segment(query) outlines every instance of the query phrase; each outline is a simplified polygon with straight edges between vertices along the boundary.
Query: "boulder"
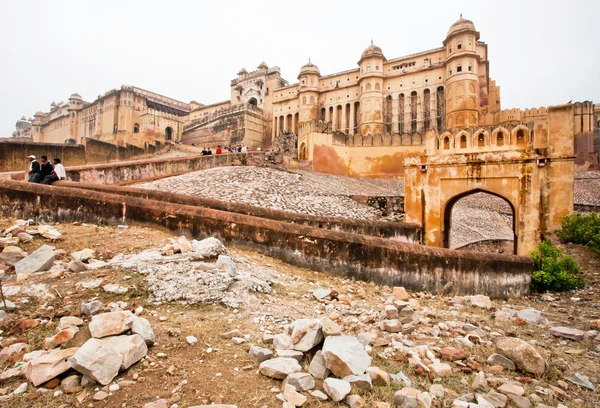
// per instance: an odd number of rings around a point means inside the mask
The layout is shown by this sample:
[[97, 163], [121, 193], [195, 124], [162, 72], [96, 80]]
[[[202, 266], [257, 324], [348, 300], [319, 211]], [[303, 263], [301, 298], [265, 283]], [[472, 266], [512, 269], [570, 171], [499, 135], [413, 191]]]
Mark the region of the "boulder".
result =
[[312, 375], [308, 373], [292, 373], [287, 376], [283, 382], [282, 386], [284, 387], [288, 384], [293, 386], [296, 390], [301, 391], [307, 391], [315, 388], [315, 381]]
[[273, 337], [273, 344], [275, 348], [279, 350], [292, 349], [293, 345], [292, 340], [290, 336], [284, 333], [280, 333], [282, 334], [278, 334]]
[[68, 271], [77, 273], [86, 271], [88, 268], [86, 264], [79, 260], [74, 260], [68, 263]]
[[273, 355], [273, 353], [270, 349], [264, 348], [254, 345], [253, 344], [250, 348], [249, 352], [249, 356], [251, 360], [257, 363], [261, 363], [266, 360], [270, 359]]
[[309, 366], [308, 371], [314, 378], [320, 379], [324, 379], [329, 375], [330, 371], [326, 366], [326, 362], [321, 350], [318, 350], [313, 357]]
[[219, 255], [216, 263], [216, 267], [220, 269], [224, 269], [229, 276], [236, 276], [238, 273], [236, 265], [230, 257], [226, 255]]
[[433, 363], [428, 366], [428, 367], [431, 371], [433, 373], [438, 376], [442, 377], [448, 375], [452, 373], [452, 367], [449, 365], [445, 363]]
[[517, 368], [516, 367], [513, 361], [499, 354], [495, 353], [493, 353], [488, 357], [487, 362], [488, 364], [493, 365], [498, 365], [513, 371]]
[[331, 290], [322, 288], [319, 288], [313, 291], [313, 296], [318, 300], [324, 299], [326, 297], [330, 296], [331, 292]]
[[290, 374], [302, 371], [302, 368], [296, 359], [290, 358], [279, 357], [273, 359], [267, 360], [261, 363], [259, 367], [259, 372], [263, 375], [271, 378], [283, 380]]
[[323, 383], [323, 388], [326, 394], [335, 402], [339, 402], [343, 400], [350, 393], [351, 389], [351, 385], [346, 381], [338, 379], [332, 378], [326, 378]]
[[410, 297], [404, 287], [395, 287], [394, 286], [393, 291], [394, 300], [407, 301], [411, 298]]
[[192, 242], [192, 246], [195, 252], [195, 255], [202, 258], [217, 258], [221, 254], [226, 254], [227, 251], [223, 243], [214, 237], [211, 237], [200, 241], [194, 240]]
[[69, 360], [78, 350], [76, 347], [62, 350], [58, 349], [41, 355], [28, 362], [25, 367], [25, 377], [36, 387], [65, 372], [70, 368]]
[[398, 318], [398, 310], [394, 305], [388, 304], [390, 305], [385, 305], [385, 306], [384, 310], [387, 318], [390, 319], [394, 319]]
[[117, 311], [115, 312], [109, 312], [93, 316], [89, 326], [90, 331], [93, 337], [98, 338], [104, 337], [112, 335], [117, 335], [131, 329], [135, 318], [138, 319], [129, 311]]
[[67, 328], [62, 330], [53, 336], [45, 339], [43, 347], [45, 349], [52, 349], [57, 347], [68, 342], [74, 338], [76, 334], [79, 330], [79, 328], [75, 326], [71, 326]]
[[166, 399], [159, 399], [157, 400], [146, 404], [141, 408], [169, 408], [169, 401]]
[[465, 299], [467, 304], [469, 304], [472, 306], [486, 309], [490, 309], [492, 307], [492, 303], [489, 297], [488, 296], [480, 295], [476, 295], [474, 296], [467, 296]]
[[585, 337], [585, 332], [580, 330], [566, 327], [552, 327], [550, 330], [550, 334], [556, 337], [567, 338], [576, 341], [582, 341]]
[[185, 236], [182, 236], [178, 237], [177, 242], [178, 243], [182, 253], [186, 253], [191, 252], [194, 250], [192, 246]]
[[546, 363], [544, 359], [534, 347], [521, 339], [509, 337], [502, 337], [496, 342], [497, 353], [513, 361], [520, 370], [541, 376], [546, 371]]
[[98, 300], [93, 300], [93, 301], [86, 303], [82, 303], [81, 310], [82, 314], [87, 315], [92, 315], [102, 310], [103, 306], [104, 306], [102, 302]]
[[323, 317], [319, 319], [319, 323], [321, 324], [322, 331], [324, 337], [336, 335], [340, 335], [342, 334], [342, 330], [341, 326], [334, 322], [334, 321], [327, 317]]
[[299, 363], [301, 361], [304, 355], [301, 351], [293, 350], [276, 350], [277, 357], [292, 358], [296, 359]]
[[16, 263], [17, 263], [23, 259], [28, 255], [17, 246], [6, 246], [0, 254], [0, 264], [5, 265], [9, 267], [14, 267]]
[[299, 407], [303, 406], [306, 402], [307, 398], [301, 394], [297, 392], [296, 388], [293, 386], [288, 384], [284, 384], [282, 388], [283, 390], [283, 395], [284, 399], [295, 407]]
[[37, 272], [47, 271], [51, 269], [54, 264], [54, 247], [47, 245], [43, 245], [28, 256], [19, 261], [15, 265], [15, 270], [17, 275], [25, 275]]
[[517, 310], [516, 317], [517, 317], [526, 321], [527, 323], [535, 325], [539, 323], [541, 318], [541, 312], [535, 309], [529, 308], [531, 309], [526, 309], [518, 311]]
[[345, 400], [344, 402], [351, 408], [363, 408], [367, 405], [364, 399], [358, 395], [348, 395]]
[[325, 340], [322, 350], [322, 353], [326, 363], [326, 367], [337, 377], [344, 377], [352, 374], [356, 375], [365, 373], [366, 369], [371, 365], [371, 359], [365, 350], [364, 346], [354, 337], [350, 336], [328, 336]]
[[83, 249], [83, 250], [71, 253], [71, 256], [74, 260], [82, 262], [87, 262], [91, 259], [94, 258], [95, 252], [94, 250], [87, 248]]
[[75, 326], [75, 327], [84, 325], [84, 320], [74, 316], [65, 316], [60, 318], [59, 324], [58, 328], [61, 330], [71, 327]]
[[576, 373], [565, 378], [566, 380], [578, 386], [580, 386], [588, 389], [592, 391], [596, 392], [596, 388], [592, 382], [590, 381], [588, 377], [579, 373]]
[[70, 367], [79, 372], [84, 374], [103, 385], [107, 385], [117, 376], [123, 360], [123, 356], [117, 351], [110, 347], [104, 345], [97, 339], [90, 339], [81, 347], [77, 351], [69, 360]]
[[390, 384], [391, 380], [389, 373], [388, 373], [377, 367], [370, 367], [365, 371], [370, 377], [373, 385], [380, 386], [386, 386]]
[[148, 320], [144, 318], [135, 316], [134, 315], [131, 330], [133, 334], [137, 334], [141, 336], [144, 340], [148, 346], [152, 346], [155, 342], [155, 336], [152, 328]]
[[390, 333], [397, 333], [401, 331], [402, 329], [402, 323], [397, 319], [392, 319], [388, 320], [385, 320], [382, 322], [383, 330]]
[[373, 385], [372, 381], [372, 377], [368, 374], [362, 374], [358, 375], [350, 375], [342, 378], [351, 384], [351, 386], [364, 389], [371, 389]]
[[521, 385], [513, 383], [505, 383], [496, 389], [500, 392], [507, 395], [512, 394], [520, 396], [523, 396], [525, 392], [524, 388]]
[[317, 319], [298, 319], [292, 325], [292, 335], [291, 333], [292, 348], [298, 351], [307, 352], [323, 341], [323, 334], [321, 325]]
[[403, 408], [429, 408], [431, 404], [427, 405], [427, 398], [418, 390], [410, 387], [406, 387], [401, 390], [397, 391], [394, 396], [394, 405]]
[[139, 335], [136, 334], [132, 335], [125, 335], [106, 337], [97, 340], [104, 346], [109, 347], [115, 350], [121, 354], [122, 360], [120, 370], [125, 370], [141, 359], [146, 356], [148, 349], [144, 339]]
[[453, 347], [443, 347], [440, 351], [441, 356], [443, 361], [444, 360], [451, 361], [463, 360], [467, 358], [468, 357], [468, 353], [467, 353], [462, 350], [457, 349]]

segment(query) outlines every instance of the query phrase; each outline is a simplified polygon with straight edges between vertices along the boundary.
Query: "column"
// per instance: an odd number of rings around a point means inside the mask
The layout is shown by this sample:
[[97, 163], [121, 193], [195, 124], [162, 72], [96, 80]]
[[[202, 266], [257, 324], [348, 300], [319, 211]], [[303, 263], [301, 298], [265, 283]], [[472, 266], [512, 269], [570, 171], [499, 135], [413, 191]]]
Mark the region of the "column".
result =
[[422, 90], [421, 92], [417, 94], [417, 112], [416, 110], [417, 116], [417, 132], [421, 132], [423, 128], [423, 110], [424, 96]]
[[356, 125], [355, 122], [355, 104], [353, 101], [350, 106], [350, 116], [349, 131], [350, 135], [354, 135], [355, 130], [354, 130]]
[[399, 123], [398, 119], [399, 115], [399, 111], [400, 103], [399, 98], [393, 98], [392, 101], [392, 133], [399, 133]]
[[345, 132], [347, 128], [348, 124], [346, 122], [346, 105], [345, 102], [342, 106], [342, 108], [341, 115], [342, 115], [340, 123], [341, 125], [341, 130]]
[[290, 131], [294, 133], [296, 133], [296, 114], [292, 114], [292, 118], [291, 127]]
[[273, 117], [272, 132], [272, 140], [274, 141], [277, 136], [277, 117], [275, 116]]
[[337, 122], [337, 110], [338, 112], [337, 106], [334, 106], [333, 112], [332, 125], [332, 130], [338, 130], [336, 126]]

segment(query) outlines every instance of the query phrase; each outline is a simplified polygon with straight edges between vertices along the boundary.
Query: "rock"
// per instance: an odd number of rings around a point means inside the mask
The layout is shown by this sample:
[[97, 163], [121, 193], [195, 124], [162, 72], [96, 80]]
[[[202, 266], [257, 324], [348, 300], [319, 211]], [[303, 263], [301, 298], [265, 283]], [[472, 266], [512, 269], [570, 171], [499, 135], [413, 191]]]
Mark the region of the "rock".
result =
[[310, 350], [320, 343], [324, 339], [321, 325], [317, 319], [298, 319], [292, 325], [292, 335], [291, 333], [292, 348], [299, 351], [306, 352]]
[[24, 258], [15, 264], [15, 270], [17, 275], [25, 275], [37, 272], [47, 271], [51, 269], [54, 264], [54, 247], [47, 245], [43, 245], [32, 253], [32, 254]]
[[398, 316], [398, 309], [393, 305], [385, 305], [384, 310], [385, 313], [387, 318], [390, 319], [396, 319]]
[[8, 381], [9, 380], [18, 378], [23, 376], [24, 374], [24, 370], [25, 366], [19, 366], [11, 369], [7, 369], [1, 372], [0, 373], [0, 383], [4, 381]]
[[346, 381], [350, 383], [352, 387], [355, 387], [365, 389], [371, 389], [373, 385], [372, 378], [369, 374], [362, 374], [358, 375], [350, 375], [342, 378]]
[[115, 284], [111, 284], [113, 283], [102, 286], [103, 290], [108, 293], [119, 294], [123, 294], [127, 292], [129, 288], [119, 285]]
[[136, 317], [129, 311], [117, 311], [115, 312], [109, 312], [93, 316], [89, 326], [90, 331], [93, 337], [98, 338], [120, 334], [128, 330], [132, 329], [134, 319], [141, 319]]
[[61, 330], [64, 329], [75, 326], [75, 327], [84, 325], [84, 320], [74, 316], [65, 316], [60, 319], [58, 328]]
[[[90, 259], [87, 264], [87, 268], [90, 270], [94, 270], [103, 268], [107, 266], [109, 264], [106, 262], [94, 259]], [[126, 293], [124, 292], [111, 292], [114, 293]], [[110, 290], [106, 290], [104, 291], [110, 292]], [[117, 286], [119, 285], [114, 285]]]
[[285, 378], [283, 382], [282, 387], [284, 387], [288, 384], [292, 386], [299, 391], [307, 391], [315, 388], [315, 381], [311, 374], [305, 373], [292, 373]]
[[402, 329], [402, 323], [397, 319], [393, 319], [389, 320], [385, 320], [382, 322], [383, 330], [390, 333], [398, 333], [403, 330]]
[[133, 335], [128, 335], [112, 336], [99, 339], [98, 340], [104, 347], [109, 347], [118, 352], [122, 357], [120, 368], [120, 370], [125, 370], [145, 356], [146, 356], [148, 350], [145, 341], [140, 335], [135, 334]]
[[350, 408], [363, 408], [367, 405], [366, 404], [363, 398], [357, 395], [348, 395], [345, 400], [344, 402], [350, 406]]
[[177, 242], [178, 243], [182, 253], [185, 253], [192, 252], [194, 249], [190, 243], [185, 236], [182, 236], [178, 237]]
[[390, 384], [391, 380], [389, 373], [386, 372], [377, 367], [370, 367], [366, 369], [366, 373], [371, 377], [372, 383], [377, 386], [386, 386]]
[[74, 260], [68, 263], [68, 271], [77, 273], [86, 271], [88, 268], [86, 264], [79, 260]]
[[452, 361], [463, 360], [467, 358], [468, 354], [462, 350], [457, 349], [453, 347], [443, 347], [440, 351], [441, 356], [443, 360]]
[[251, 360], [257, 363], [261, 363], [266, 360], [270, 359], [273, 355], [272, 351], [266, 348], [264, 348], [254, 345], [253, 344], [250, 348], [249, 352], [249, 356]]
[[22, 394], [26, 392], [28, 384], [27, 383], [23, 383], [13, 391], [14, 396], [15, 395]]
[[141, 408], [169, 408], [169, 403], [167, 399], [160, 399], [146, 404]]
[[66, 343], [74, 338], [76, 333], [79, 331], [79, 328], [75, 326], [72, 326], [60, 331], [53, 336], [44, 340], [43, 349], [52, 349]]
[[485, 396], [485, 400], [497, 408], [504, 408], [506, 405], [508, 401], [508, 397], [503, 394], [497, 392], [493, 390], [490, 390]]
[[198, 339], [194, 336], [187, 336], [186, 338], [186, 342], [191, 345], [194, 345], [198, 343]]
[[221, 254], [226, 254], [227, 250], [221, 241], [213, 237], [211, 237], [200, 241], [193, 240], [191, 244], [195, 252], [196, 256], [207, 259], [213, 258], [217, 258]]
[[579, 373], [576, 373], [572, 375], [564, 378], [566, 379], [566, 380], [578, 386], [580, 386], [586, 388], [595, 392], [596, 391], [596, 387], [590, 382], [588, 377]]
[[238, 273], [236, 265], [230, 257], [226, 255], [219, 255], [216, 263], [216, 267], [219, 269], [224, 269], [227, 274], [232, 277], [237, 275]]
[[524, 388], [521, 386], [517, 384], [511, 383], [505, 383], [496, 389], [500, 392], [507, 395], [510, 394], [514, 394], [519, 396], [523, 396], [525, 392]]
[[71, 253], [71, 256], [74, 260], [82, 262], [87, 262], [91, 259], [94, 258], [95, 252], [94, 250], [87, 248], [83, 249], [83, 250]]
[[323, 317], [319, 319], [319, 324], [320, 322], [323, 334], [324, 338], [325, 337], [337, 335], [341, 335], [342, 334], [342, 330], [341, 326], [334, 322], [334, 321], [327, 317]]
[[356, 375], [365, 373], [366, 369], [371, 365], [371, 358], [366, 352], [363, 345], [354, 337], [350, 336], [328, 336], [325, 340], [322, 350], [322, 353], [326, 363], [326, 367], [337, 377], [344, 377], [352, 374]]
[[585, 332], [580, 330], [571, 328], [563, 327], [552, 327], [550, 330], [550, 334], [556, 337], [560, 337], [570, 339], [576, 341], [582, 341], [585, 337]]
[[517, 338], [505, 337], [501, 337], [496, 344], [497, 352], [513, 361], [520, 370], [541, 376], [545, 371], [546, 367], [546, 363], [544, 359], [533, 346], [522, 340]]
[[530, 324], [536, 325], [540, 322], [541, 316], [541, 312], [535, 309], [526, 309], [518, 311], [517, 310], [516, 317], [517, 317], [524, 320]]
[[329, 375], [330, 371], [326, 366], [326, 362], [321, 350], [318, 350], [315, 354], [309, 366], [308, 371], [314, 378], [320, 379], [324, 379]]
[[63, 390], [67, 389], [71, 389], [77, 387], [81, 385], [80, 377], [77, 375], [71, 375], [61, 380], [61, 387]]
[[141, 336], [144, 340], [148, 346], [152, 346], [155, 342], [155, 336], [152, 328], [148, 320], [144, 318], [135, 316], [134, 315], [131, 330], [133, 334], [137, 334]]
[[399, 407], [406, 408], [429, 408], [429, 406], [425, 404], [427, 400], [419, 390], [410, 387], [406, 387], [401, 390], [397, 391], [394, 396], [394, 405]]
[[489, 297], [488, 296], [480, 295], [476, 295], [474, 296], [469, 296], [465, 297], [466, 303], [471, 305], [472, 306], [486, 309], [490, 309], [492, 307], [492, 303]]
[[475, 391], [484, 391], [488, 389], [488, 386], [484, 371], [480, 371], [476, 373], [472, 383], [472, 389]]
[[528, 398], [521, 396], [520, 396], [513, 394], [508, 394], [508, 398], [513, 404], [515, 406], [518, 408], [529, 408], [533, 407], [531, 402]]
[[14, 343], [10, 345], [5, 345], [5, 346], [0, 352], [0, 362], [6, 361], [7, 360], [12, 356], [20, 353], [29, 346], [28, 345], [27, 343], [20, 342], [18, 343]]
[[452, 367], [449, 365], [445, 363], [433, 363], [428, 366], [431, 371], [432, 372], [438, 376], [442, 377], [448, 375], [452, 373]]
[[391, 407], [389, 403], [377, 401], [373, 401], [369, 407], [372, 408], [389, 408]]
[[329, 398], [326, 394], [318, 390], [315, 390], [311, 392], [310, 395], [316, 398], [321, 401], [327, 401]]
[[16, 246], [5, 246], [0, 255], [0, 264], [5, 265], [9, 267], [14, 267], [16, 263], [17, 263], [26, 257], [28, 253], [26, 253]]
[[234, 337], [231, 339], [234, 344], [239, 345], [244, 344], [246, 340], [244, 338], [238, 337]]
[[351, 385], [346, 381], [338, 379], [332, 378], [326, 378], [323, 383], [323, 388], [326, 394], [335, 402], [340, 402], [350, 393], [351, 389]]
[[271, 378], [283, 380], [290, 374], [302, 371], [302, 367], [301, 367], [296, 359], [290, 358], [284, 358], [280, 357], [278, 358], [271, 359], [262, 362], [259, 367], [259, 372], [263, 375]]
[[405, 301], [409, 301], [410, 297], [404, 287], [394, 287], [393, 290], [393, 295], [395, 300]]
[[82, 303], [81, 310], [82, 314], [87, 315], [92, 315], [98, 312], [103, 308], [103, 304], [101, 301], [97, 300], [93, 300], [93, 301], [86, 303]]
[[299, 362], [301, 361], [304, 355], [302, 352], [295, 350], [276, 350], [277, 356], [278, 357], [289, 358], [293, 358], [297, 360]]
[[396, 374], [392, 374], [390, 375], [391, 379], [398, 383], [403, 384], [408, 387], [412, 387], [412, 381], [401, 371], [400, 371]]
[[241, 333], [238, 329], [223, 333], [222, 332], [219, 336], [224, 339], [231, 339], [234, 337], [240, 337], [241, 335]]
[[360, 333], [357, 337], [358, 341], [366, 347], [366, 346], [370, 345], [375, 338], [377, 338], [377, 335], [373, 333]]
[[293, 345], [292, 340], [290, 336], [284, 333], [280, 333], [282, 334], [278, 334], [273, 337], [273, 344], [275, 348], [279, 350], [292, 349]]
[[90, 339], [70, 358], [69, 365], [77, 371], [88, 376], [103, 385], [109, 384], [117, 375], [123, 361], [123, 356], [117, 351], [110, 347], [103, 345], [98, 339]]
[[115, 392], [119, 390], [120, 388], [119, 384], [111, 384], [109, 387], [109, 392]]
[[70, 349], [58, 350], [54, 350], [33, 359], [26, 364], [24, 371], [26, 378], [36, 387], [65, 372], [70, 368], [69, 359], [79, 350], [76, 348], [68, 348]]
[[295, 387], [286, 383], [283, 387], [283, 396], [285, 400], [291, 404], [296, 407], [300, 407], [306, 403], [307, 398], [301, 394], [297, 392]]
[[93, 395], [93, 400], [97, 401], [101, 401], [107, 398], [108, 397], [108, 393], [104, 391], [99, 391]]
[[330, 290], [322, 288], [319, 288], [313, 291], [313, 296], [318, 300], [320, 300], [330, 296], [331, 292]]
[[494, 353], [489, 356], [487, 360], [488, 364], [493, 365], [498, 365], [513, 371], [517, 368], [516, 367], [513, 361], [499, 354], [495, 353]]
[[443, 385], [439, 384], [434, 384], [430, 386], [429, 390], [430, 394], [434, 396], [436, 398], [443, 398], [445, 394], [445, 390]]
[[43, 388], [50, 389], [54, 389], [60, 385], [61, 381], [61, 380], [57, 378], [54, 378], [43, 384]]

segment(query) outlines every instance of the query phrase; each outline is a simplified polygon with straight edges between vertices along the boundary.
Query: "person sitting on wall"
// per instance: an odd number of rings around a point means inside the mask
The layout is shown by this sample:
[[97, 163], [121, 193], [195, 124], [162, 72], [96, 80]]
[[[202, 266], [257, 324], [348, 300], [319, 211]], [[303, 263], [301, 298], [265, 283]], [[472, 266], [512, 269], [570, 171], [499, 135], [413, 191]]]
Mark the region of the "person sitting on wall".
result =
[[213, 153], [211, 148], [209, 146], [208, 152], [207, 150], [207, 155], [212, 155]]
[[222, 154], [222, 150], [220, 145], [219, 145], [216, 150], [216, 153], [217, 155]]
[[37, 181], [39, 183], [43, 182], [47, 176], [49, 176], [53, 173], [54, 169], [52, 163], [48, 161], [47, 156], [41, 156], [41, 165], [40, 176]]
[[61, 161], [58, 157], [53, 159], [54, 164], [54, 168], [52, 173], [43, 180], [43, 183], [49, 185], [56, 181], [61, 180], [65, 180], [66, 178], [66, 172], [64, 167], [61, 163]]
[[247, 147], [244, 145], [242, 145], [241, 149], [241, 153], [247, 153], [248, 151]]
[[208, 153], [207, 149], [208, 148], [204, 147], [201, 153], [203, 155], [207, 155]]
[[39, 176], [37, 176], [40, 172], [40, 166], [39, 162], [36, 161], [36, 156], [32, 155], [28, 156], [28, 158], [30, 162], [30, 165], [28, 173], [28, 182], [39, 182]]

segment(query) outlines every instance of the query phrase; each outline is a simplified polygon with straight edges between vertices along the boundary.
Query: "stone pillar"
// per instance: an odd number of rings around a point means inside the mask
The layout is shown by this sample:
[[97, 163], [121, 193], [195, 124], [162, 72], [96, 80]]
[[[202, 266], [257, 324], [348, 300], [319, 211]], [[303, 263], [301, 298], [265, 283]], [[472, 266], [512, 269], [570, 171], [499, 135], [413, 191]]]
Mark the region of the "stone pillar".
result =
[[355, 130], [354, 130], [356, 125], [355, 122], [355, 104], [353, 101], [350, 106], [350, 116], [349, 129], [349, 133], [350, 135], [354, 135], [355, 134]]
[[423, 111], [424, 113], [423, 108], [424, 98], [423, 91], [421, 91], [421, 92], [417, 94], [417, 112], [416, 110], [417, 116], [417, 132], [422, 132], [423, 130], [423, 123], [424, 125], [423, 118], [424, 120]]
[[341, 113], [342, 117], [340, 122], [341, 124], [341, 130], [345, 132], [348, 126], [348, 123], [346, 123], [346, 104], [343, 104], [342, 107]]
[[337, 110], [338, 112], [337, 106], [334, 106], [333, 112], [332, 125], [332, 130], [340, 130], [336, 128], [337, 121]]
[[399, 98], [393, 98], [392, 101], [392, 133], [398, 133], [399, 131], [399, 121], [398, 119], [399, 115], [399, 111], [400, 105]]
[[291, 127], [290, 131], [293, 133], [297, 133], [295, 132], [296, 126], [295, 128], [296, 122], [296, 114], [292, 114], [292, 118]]
[[272, 140], [273, 140], [278, 136], [277, 133], [277, 116], [274, 116], [273, 119], [272, 136]]

